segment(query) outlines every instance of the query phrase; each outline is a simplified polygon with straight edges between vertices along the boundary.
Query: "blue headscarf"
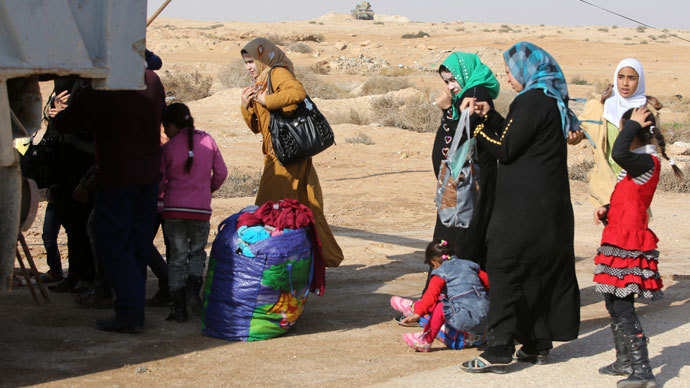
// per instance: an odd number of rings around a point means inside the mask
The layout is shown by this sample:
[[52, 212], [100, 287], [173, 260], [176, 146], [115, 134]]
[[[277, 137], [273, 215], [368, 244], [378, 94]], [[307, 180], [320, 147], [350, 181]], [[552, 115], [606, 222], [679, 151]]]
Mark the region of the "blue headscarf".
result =
[[567, 106], [568, 96], [567, 84], [564, 76], [557, 62], [544, 50], [532, 43], [526, 42], [519, 42], [504, 53], [504, 58], [512, 75], [524, 88], [518, 95], [522, 94], [529, 90], [541, 88], [547, 96], [556, 99], [561, 116], [563, 132], [566, 137], [569, 131], [580, 131], [580, 123], [576, 116]]

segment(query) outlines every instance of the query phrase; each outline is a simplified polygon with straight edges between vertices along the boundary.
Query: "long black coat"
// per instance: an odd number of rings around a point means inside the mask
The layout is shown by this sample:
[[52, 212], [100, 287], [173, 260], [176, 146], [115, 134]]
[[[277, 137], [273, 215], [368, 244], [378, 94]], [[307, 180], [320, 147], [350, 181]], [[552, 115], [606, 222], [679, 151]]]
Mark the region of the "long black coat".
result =
[[489, 315], [489, 345], [511, 344], [514, 338], [524, 344], [536, 340], [550, 340], [565, 341], [575, 339], [579, 332], [580, 312], [579, 289], [575, 275], [573, 238], [574, 234], [574, 219], [570, 196], [567, 166], [567, 145], [562, 131], [561, 118], [555, 100], [546, 96], [542, 90], [531, 90], [517, 97], [511, 105], [509, 114], [505, 121], [495, 110], [489, 113], [486, 128], [479, 133], [478, 139], [499, 161], [497, 176], [495, 201], [487, 233], [487, 271], [489, 275], [491, 307]]

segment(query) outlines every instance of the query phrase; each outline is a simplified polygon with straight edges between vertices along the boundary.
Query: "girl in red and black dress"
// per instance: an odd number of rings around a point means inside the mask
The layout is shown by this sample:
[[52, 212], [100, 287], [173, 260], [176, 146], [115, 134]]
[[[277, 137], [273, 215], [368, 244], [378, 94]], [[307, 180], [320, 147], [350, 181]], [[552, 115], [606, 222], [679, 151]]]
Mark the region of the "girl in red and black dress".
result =
[[605, 223], [601, 245], [595, 258], [595, 274], [596, 290], [604, 295], [605, 302], [612, 319], [611, 325], [616, 349], [616, 362], [599, 369], [600, 373], [612, 375], [630, 375], [625, 379], [618, 382], [618, 387], [655, 387], [655, 379], [649, 364], [646, 338], [635, 312], [634, 295], [655, 300], [662, 297], [662, 282], [658, 270], [657, 236], [648, 228], [648, 212], [660, 175], [660, 159], [655, 146], [651, 142], [655, 139], [662, 156], [670, 162], [676, 176], [682, 179], [682, 172], [666, 155], [664, 138], [654, 122], [654, 118], [646, 108], [637, 108], [626, 111], [621, 121], [621, 131], [613, 146], [612, 157], [622, 168], [609, 205], [598, 208], [595, 212], [595, 221]]

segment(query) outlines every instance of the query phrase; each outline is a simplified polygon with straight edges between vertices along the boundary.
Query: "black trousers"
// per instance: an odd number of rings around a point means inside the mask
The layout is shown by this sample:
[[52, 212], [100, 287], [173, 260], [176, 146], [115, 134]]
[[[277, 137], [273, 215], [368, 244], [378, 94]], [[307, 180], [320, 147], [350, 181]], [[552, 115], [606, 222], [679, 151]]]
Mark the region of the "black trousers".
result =
[[612, 294], [606, 293], [604, 297], [606, 307], [612, 319], [612, 322], [620, 325], [626, 335], [632, 335], [640, 333], [642, 329], [635, 311], [634, 302], [634, 295], [630, 294], [623, 298], [618, 297]]

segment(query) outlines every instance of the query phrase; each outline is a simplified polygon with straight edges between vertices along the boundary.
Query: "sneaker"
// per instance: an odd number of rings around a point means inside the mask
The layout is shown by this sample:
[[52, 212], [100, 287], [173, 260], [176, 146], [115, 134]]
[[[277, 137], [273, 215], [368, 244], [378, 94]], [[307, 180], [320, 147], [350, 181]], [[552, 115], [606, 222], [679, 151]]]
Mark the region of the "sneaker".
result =
[[406, 333], [402, 335], [402, 336], [405, 343], [409, 346], [417, 351], [422, 352], [428, 352], [430, 348], [432, 343], [427, 341], [424, 337], [424, 333]]
[[390, 300], [391, 306], [397, 311], [401, 313], [406, 316], [412, 315], [414, 313], [412, 307], [414, 302], [410, 299], [403, 298], [396, 296], [392, 296]]
[[58, 273], [53, 271], [54, 270], [50, 270], [40, 275], [41, 282], [45, 284], [55, 283], [60, 281], [64, 278], [62, 273]]

